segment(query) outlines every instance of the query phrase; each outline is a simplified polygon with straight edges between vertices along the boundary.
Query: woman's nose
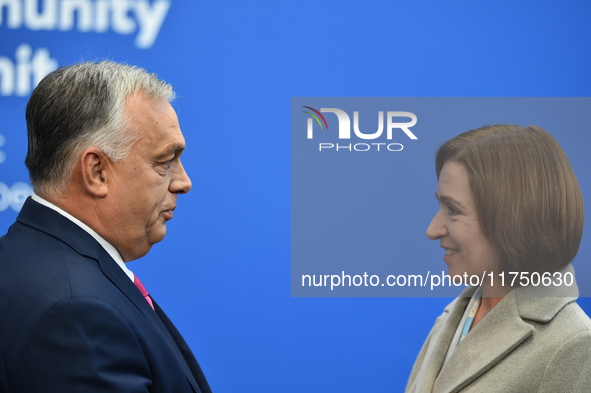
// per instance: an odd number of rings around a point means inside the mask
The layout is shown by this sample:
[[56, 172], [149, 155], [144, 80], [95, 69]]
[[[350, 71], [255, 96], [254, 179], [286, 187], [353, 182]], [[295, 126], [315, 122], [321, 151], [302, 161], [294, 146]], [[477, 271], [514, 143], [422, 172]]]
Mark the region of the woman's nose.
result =
[[441, 238], [447, 235], [447, 229], [445, 225], [443, 217], [441, 213], [442, 209], [440, 209], [436, 214], [432, 220], [426, 231], [426, 235], [430, 240], [436, 240]]

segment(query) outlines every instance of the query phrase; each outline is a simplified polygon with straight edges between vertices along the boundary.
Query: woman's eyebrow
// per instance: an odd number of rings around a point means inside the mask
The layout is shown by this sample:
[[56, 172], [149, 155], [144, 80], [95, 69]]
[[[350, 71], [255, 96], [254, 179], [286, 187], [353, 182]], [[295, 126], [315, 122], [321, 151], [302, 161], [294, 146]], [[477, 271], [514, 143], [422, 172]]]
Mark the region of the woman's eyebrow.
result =
[[436, 193], [435, 192], [435, 196], [437, 200], [441, 203], [450, 203], [458, 207], [463, 209], [464, 207], [460, 202], [453, 198], [448, 196], [443, 195], [439, 195]]

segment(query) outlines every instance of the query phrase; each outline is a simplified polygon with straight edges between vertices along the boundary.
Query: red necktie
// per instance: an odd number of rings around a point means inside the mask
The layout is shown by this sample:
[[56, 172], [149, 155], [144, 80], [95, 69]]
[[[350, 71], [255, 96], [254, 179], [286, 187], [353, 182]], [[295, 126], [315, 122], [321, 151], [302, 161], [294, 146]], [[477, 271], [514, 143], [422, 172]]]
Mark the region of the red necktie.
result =
[[135, 274], [134, 277], [134, 283], [146, 300], [150, 305], [152, 308], [153, 310], [154, 308], [153, 303], [151, 298], [150, 298], [149, 294], [139, 279]]

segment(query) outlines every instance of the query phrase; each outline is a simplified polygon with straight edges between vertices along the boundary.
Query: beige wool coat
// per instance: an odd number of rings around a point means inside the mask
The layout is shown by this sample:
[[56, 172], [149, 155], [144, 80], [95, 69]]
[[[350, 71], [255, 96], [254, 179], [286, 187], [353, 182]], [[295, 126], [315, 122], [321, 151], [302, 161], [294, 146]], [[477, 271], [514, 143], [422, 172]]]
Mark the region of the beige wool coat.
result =
[[[477, 288], [469, 287], [446, 308], [435, 324], [420, 352], [414, 366], [406, 389], [407, 393], [497, 392], [501, 393], [584, 393], [591, 393], [591, 320], [577, 304], [578, 290], [575, 283], [573, 288], [549, 287], [542, 292], [540, 287], [522, 287], [514, 289], [501, 300], [469, 333], [446, 364], [442, 367], [447, 350], [470, 299]], [[564, 271], [573, 271], [570, 266]]]

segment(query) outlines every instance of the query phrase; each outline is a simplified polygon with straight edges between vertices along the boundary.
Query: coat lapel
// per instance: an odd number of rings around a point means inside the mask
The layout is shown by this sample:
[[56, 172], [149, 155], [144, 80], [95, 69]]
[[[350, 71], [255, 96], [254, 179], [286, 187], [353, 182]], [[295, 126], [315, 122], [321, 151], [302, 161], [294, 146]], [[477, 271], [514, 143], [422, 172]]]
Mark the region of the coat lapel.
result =
[[486, 372], [533, 334], [534, 328], [522, 320], [519, 314], [514, 290], [504, 297], [470, 333], [458, 347], [453, 355], [441, 370], [433, 388], [433, 392], [457, 392]]
[[433, 387], [442, 368], [449, 346], [466, 307], [475, 288], [469, 288], [460, 296], [445, 308], [443, 315], [439, 317], [430, 335], [429, 341], [425, 343], [417, 359], [416, 364], [421, 364], [421, 367], [413, 371], [409, 380], [409, 384], [406, 391], [409, 393], [431, 393]]

